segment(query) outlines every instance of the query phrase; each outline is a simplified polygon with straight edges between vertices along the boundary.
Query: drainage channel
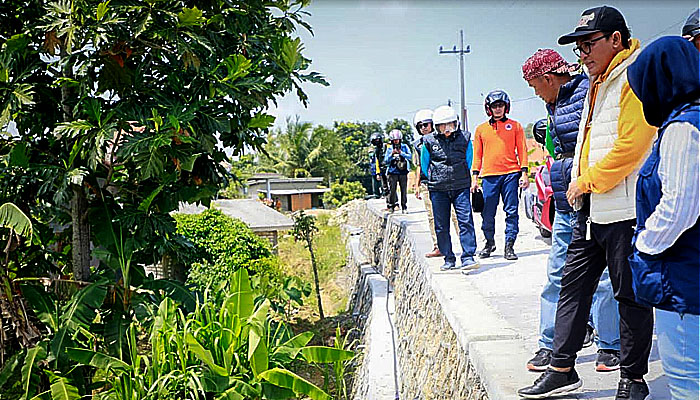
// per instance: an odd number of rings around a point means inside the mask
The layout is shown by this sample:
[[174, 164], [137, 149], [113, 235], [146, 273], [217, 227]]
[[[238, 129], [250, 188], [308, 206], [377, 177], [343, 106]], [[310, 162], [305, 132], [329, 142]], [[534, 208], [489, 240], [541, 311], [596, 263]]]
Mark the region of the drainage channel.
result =
[[[364, 339], [366, 352], [362, 367], [359, 372], [368, 375], [355, 380], [366, 380], [366, 393], [356, 393], [355, 398], [363, 398], [375, 400], [399, 400], [399, 375], [396, 342], [396, 332], [393, 319], [394, 309], [394, 293], [389, 281], [382, 275], [383, 265], [376, 266], [366, 262], [359, 265], [360, 273], [359, 280], [364, 282], [365, 287], [361, 288], [359, 294], [369, 289], [371, 297], [371, 304]], [[359, 242], [362, 229], [349, 229], [352, 253], [355, 260], [366, 260], [360, 249]], [[384, 246], [382, 250], [381, 263], [385, 263], [384, 256], [388, 239], [385, 228]]]

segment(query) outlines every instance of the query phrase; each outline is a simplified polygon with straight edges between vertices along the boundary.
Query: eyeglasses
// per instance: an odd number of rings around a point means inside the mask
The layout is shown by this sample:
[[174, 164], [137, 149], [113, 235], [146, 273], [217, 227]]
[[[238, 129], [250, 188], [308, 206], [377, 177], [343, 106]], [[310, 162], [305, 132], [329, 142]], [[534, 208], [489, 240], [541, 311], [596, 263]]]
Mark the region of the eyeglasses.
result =
[[595, 43], [605, 38], [609, 37], [613, 33], [609, 33], [594, 39], [584, 42], [582, 42], [580, 46], [573, 47], [573, 51], [576, 56], [580, 58], [581, 54], [589, 55]]
[[420, 129], [427, 127], [430, 127], [431, 122], [421, 122], [417, 124], [417, 128]]

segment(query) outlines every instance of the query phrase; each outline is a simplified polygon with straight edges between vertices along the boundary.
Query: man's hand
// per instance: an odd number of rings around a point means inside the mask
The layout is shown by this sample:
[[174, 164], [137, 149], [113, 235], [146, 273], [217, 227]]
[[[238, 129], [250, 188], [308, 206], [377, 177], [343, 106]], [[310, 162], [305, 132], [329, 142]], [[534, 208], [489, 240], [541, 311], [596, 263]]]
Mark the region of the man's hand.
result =
[[478, 178], [478, 176], [474, 175], [476, 176], [472, 176], [471, 192], [473, 193], [476, 192], [479, 187]]
[[525, 189], [529, 187], [530, 183], [528, 174], [526, 172], [522, 172], [522, 175], [519, 181], [519, 187]]
[[422, 199], [420, 186], [421, 185], [417, 184], [414, 186], [414, 190], [416, 198], [420, 200], [421, 199]]
[[572, 181], [570, 184], [566, 194], [567, 198], [568, 201], [571, 206], [574, 206], [575, 202], [580, 198], [581, 198], [584, 193], [579, 187], [575, 181]]
[[399, 149], [395, 147], [392, 150], [392, 154], [397, 154], [399, 153]]

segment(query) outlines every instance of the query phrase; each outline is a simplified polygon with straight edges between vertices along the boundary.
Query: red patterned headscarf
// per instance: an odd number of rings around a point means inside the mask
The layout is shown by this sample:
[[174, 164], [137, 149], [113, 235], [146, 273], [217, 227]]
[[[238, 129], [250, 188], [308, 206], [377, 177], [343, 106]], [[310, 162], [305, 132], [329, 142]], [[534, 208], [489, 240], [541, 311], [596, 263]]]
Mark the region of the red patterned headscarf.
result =
[[578, 64], [569, 63], [557, 52], [551, 49], [539, 49], [536, 53], [526, 60], [522, 67], [523, 74], [523, 78], [527, 81], [551, 72], [558, 73], [569, 73], [578, 69]]

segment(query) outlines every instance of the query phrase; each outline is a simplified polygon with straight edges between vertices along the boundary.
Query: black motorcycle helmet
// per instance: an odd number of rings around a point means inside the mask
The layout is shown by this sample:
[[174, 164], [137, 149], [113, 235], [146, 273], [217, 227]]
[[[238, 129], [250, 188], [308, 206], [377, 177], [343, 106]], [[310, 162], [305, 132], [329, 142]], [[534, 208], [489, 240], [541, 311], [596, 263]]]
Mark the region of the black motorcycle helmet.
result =
[[380, 132], [376, 132], [371, 135], [370, 139], [370, 143], [375, 146], [378, 146], [384, 143], [384, 134]]
[[682, 36], [686, 38], [691, 39], [696, 36], [700, 34], [700, 10], [696, 9], [687, 19], [682, 29]]
[[504, 90], [497, 89], [489, 92], [485, 98], [484, 106], [486, 113], [490, 118], [492, 115], [491, 106], [492, 104], [500, 101], [506, 104], [505, 112], [507, 115], [510, 111], [510, 107], [511, 103], [508, 95]]
[[534, 124], [532, 133], [536, 142], [544, 146], [546, 145], [547, 120], [548, 119], [544, 118], [539, 120]]

